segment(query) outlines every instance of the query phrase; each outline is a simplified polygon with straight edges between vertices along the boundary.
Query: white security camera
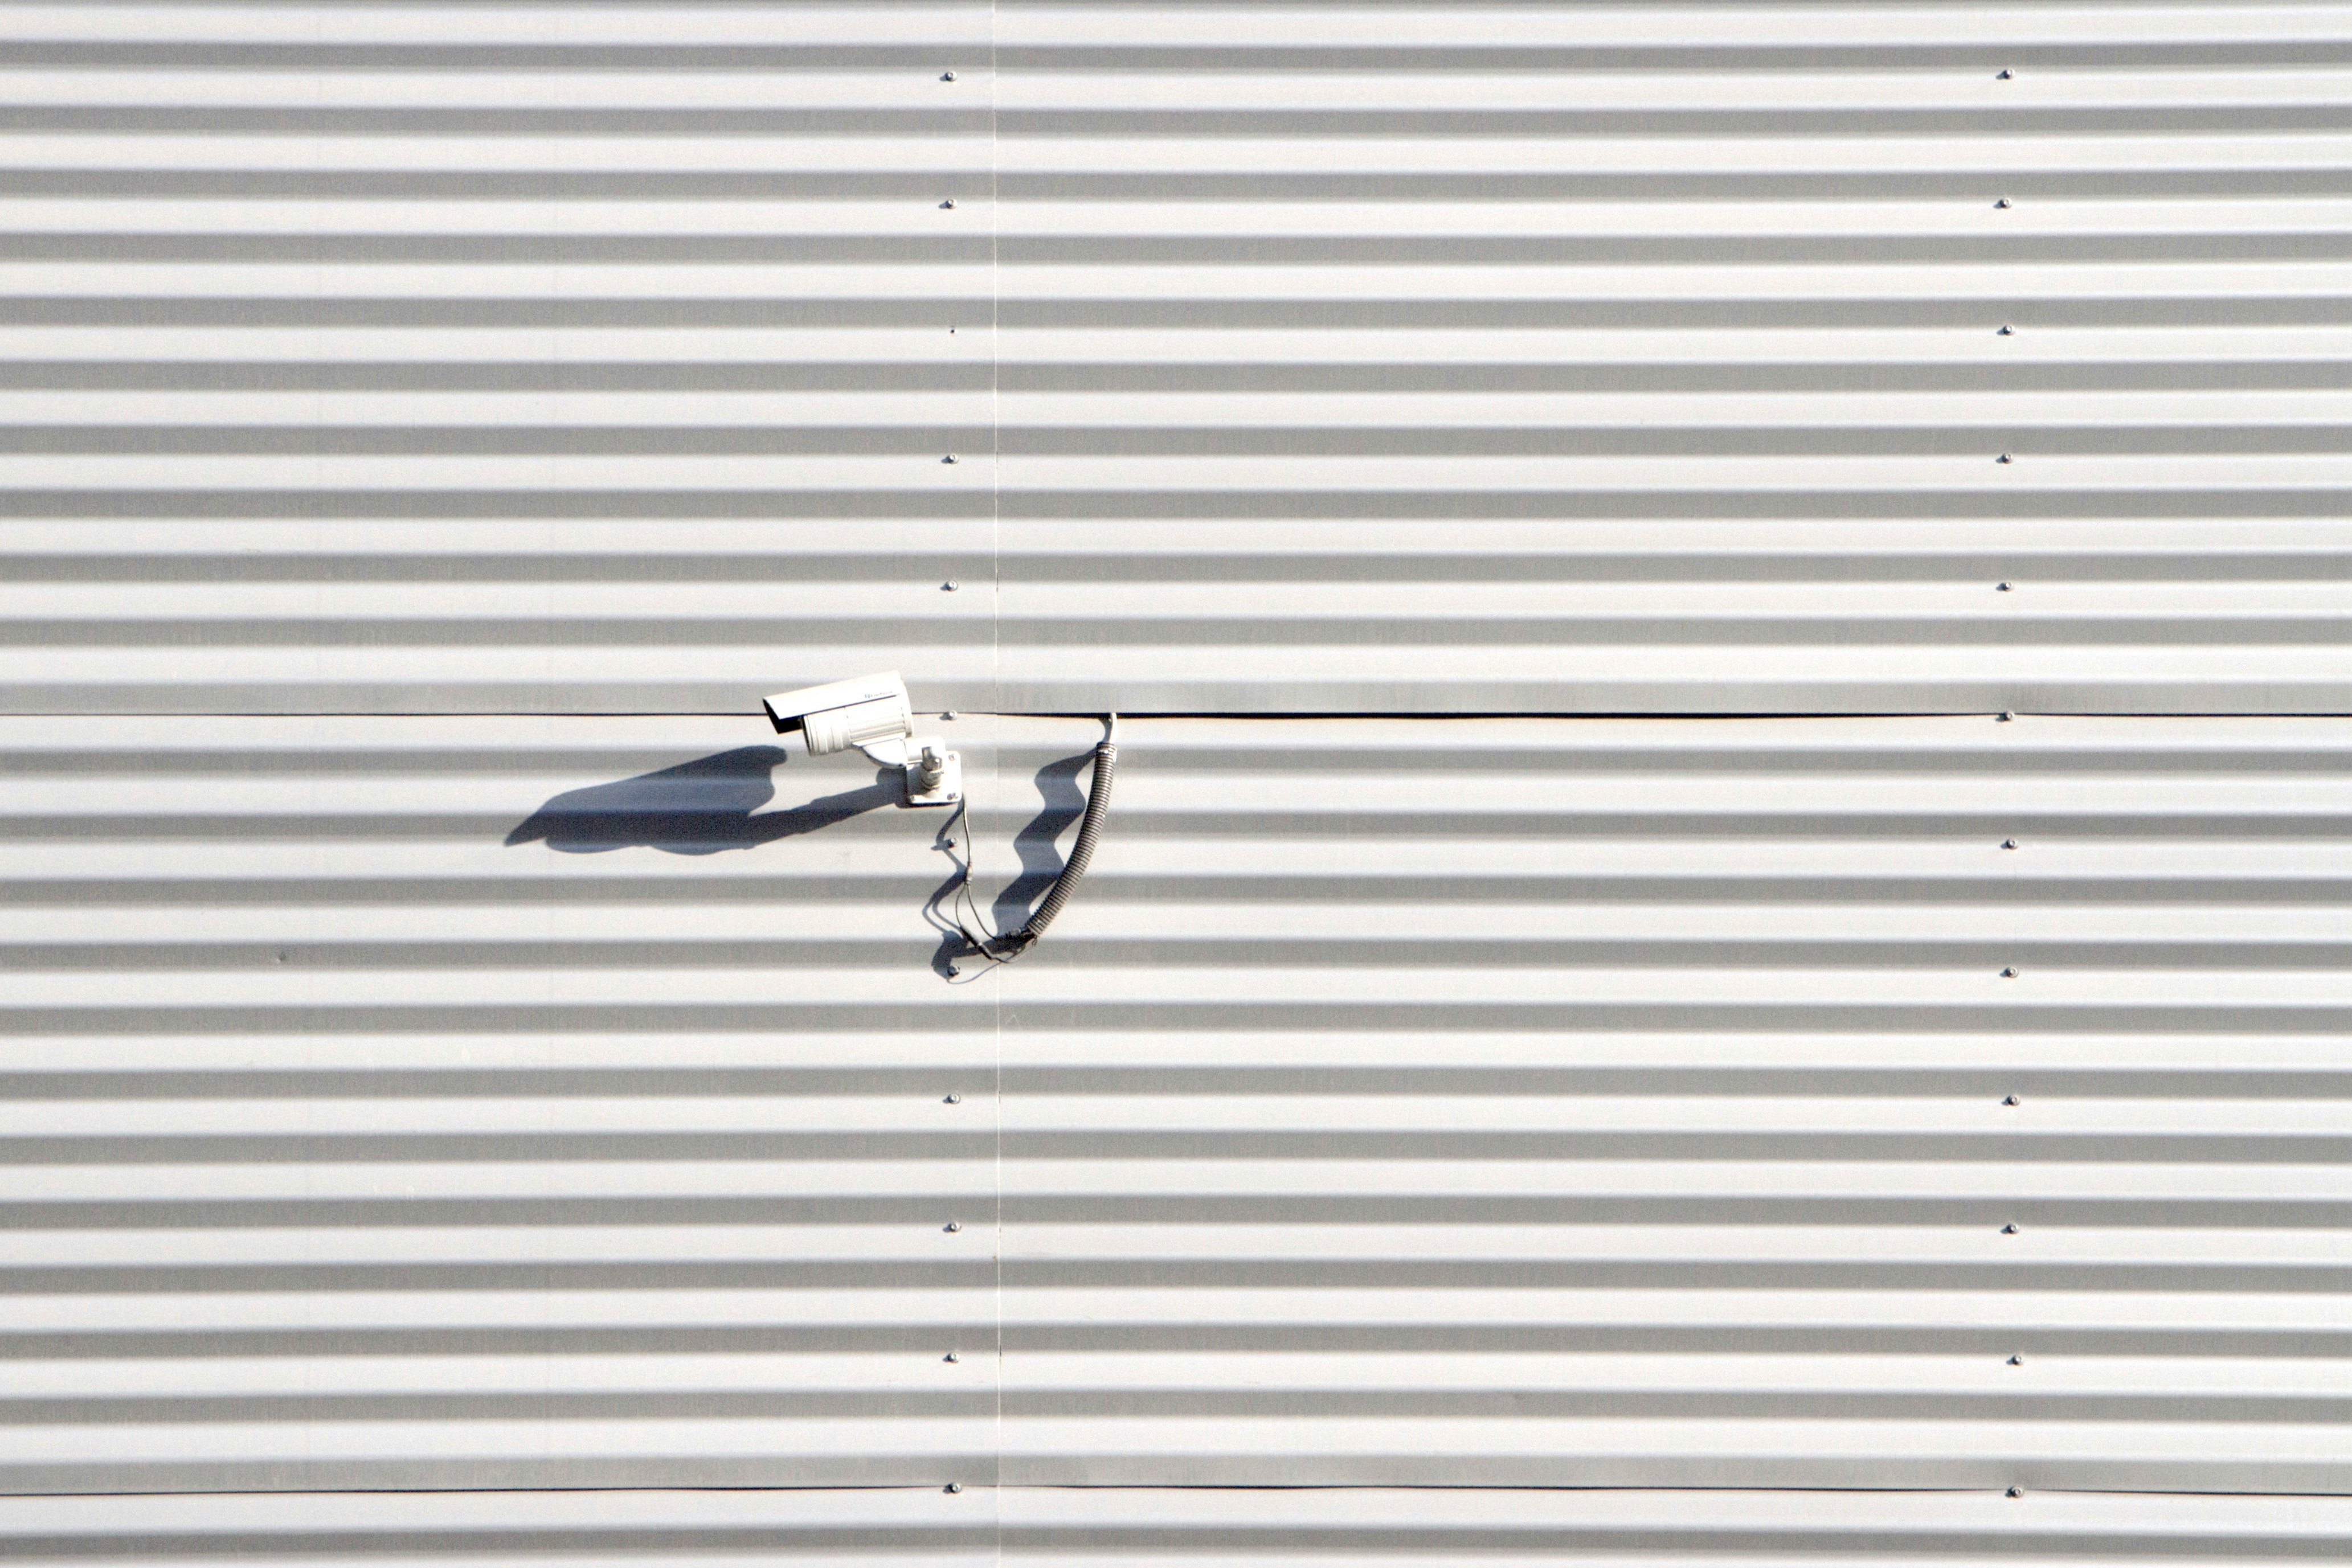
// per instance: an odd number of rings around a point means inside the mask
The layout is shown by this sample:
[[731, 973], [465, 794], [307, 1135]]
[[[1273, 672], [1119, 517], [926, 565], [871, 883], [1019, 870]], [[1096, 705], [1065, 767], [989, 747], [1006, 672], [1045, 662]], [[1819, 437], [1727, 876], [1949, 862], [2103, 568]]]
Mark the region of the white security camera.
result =
[[810, 756], [826, 755], [855, 747], [878, 765], [904, 769], [907, 805], [950, 805], [961, 799], [960, 756], [934, 737], [915, 737], [909, 699], [901, 677], [896, 671], [799, 689], [765, 697], [762, 703], [778, 734], [800, 731]]

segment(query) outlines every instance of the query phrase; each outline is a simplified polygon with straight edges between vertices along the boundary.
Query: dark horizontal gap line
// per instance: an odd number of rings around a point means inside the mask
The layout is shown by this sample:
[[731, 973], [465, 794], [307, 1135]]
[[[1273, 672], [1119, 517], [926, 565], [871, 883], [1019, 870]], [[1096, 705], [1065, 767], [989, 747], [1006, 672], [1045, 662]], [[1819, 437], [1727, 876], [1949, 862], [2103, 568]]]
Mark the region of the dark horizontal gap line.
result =
[[[2115, 1293], [2340, 1295], [2352, 1288], [2352, 1268], [2221, 1264], [1770, 1261], [1635, 1260], [1496, 1260], [1409, 1258], [1363, 1260], [1080, 1259], [1047, 1260], [1003, 1260], [1002, 1287], [1008, 1290], [1664, 1290], [1697, 1292], [1940, 1291]], [[960, 1261], [711, 1262], [683, 1259], [626, 1263], [542, 1261], [528, 1263], [258, 1264], [247, 1266], [17, 1267], [0, 1276], [0, 1297], [379, 1291], [994, 1291], [999, 1285], [997, 1260], [982, 1257]]]
[[[2352, 1134], [2010, 1133], [1653, 1132], [1425, 1130], [1332, 1131], [1305, 1128], [1240, 1131], [1132, 1129], [1112, 1131], [904, 1132], [552, 1132], [509, 1129], [479, 1133], [0, 1136], [0, 1166], [338, 1165], [885, 1162], [911, 1160], [1392, 1161], [1447, 1164], [1467, 1161], [1879, 1164], [1947, 1161], [1975, 1166], [2352, 1165]], [[2261, 1032], [2260, 1009], [2233, 1010], [2243, 1033]], [[1143, 1006], [1128, 1009], [1150, 1022], [1173, 1009]], [[1566, 1003], [1549, 1010], [1569, 1016], [1578, 1009]], [[2146, 1010], [2086, 1009], [2096, 1014]], [[267, 1009], [226, 1009], [258, 1016]]]
[[[1992, 1099], [2010, 1092], [2032, 1098], [2179, 1101], [2352, 1099], [2352, 1071], [2268, 1070], [1988, 1068], [1979, 1070], [1692, 1067], [1281, 1066], [1244, 1067], [971, 1066], [946, 1061], [900, 1068], [486, 1067], [466, 1069], [354, 1068], [0, 1071], [0, 1101], [353, 1100], [913, 1096], [929, 1104], [948, 1092], [1007, 1095], [1580, 1097], [1817, 1099], [1826, 1097]], [[2331, 1212], [2331, 1204], [2280, 1199], [2281, 1211]], [[2106, 1199], [2069, 1199], [2058, 1207], [2104, 1212]], [[1087, 1202], [1150, 1204], [1159, 1198], [1105, 1194]], [[2167, 1200], [2165, 1213], [2197, 1213], [2198, 1201]], [[1624, 1199], [1669, 1205], [1677, 1199]], [[1520, 1201], [1450, 1198], [1446, 1202]]]
[[275, 455], [296, 456], [631, 455], [920, 455], [992, 451], [1000, 456], [1168, 455], [1220, 457], [1380, 456], [1805, 456], [1946, 455], [1984, 458], [2000, 452], [2019, 457], [2352, 453], [2352, 424], [2319, 423], [2213, 423], [2072, 425], [2005, 424], [1768, 425], [881, 425], [668, 423], [476, 424], [165, 423], [49, 424], [0, 423], [0, 454]]
[[2352, 322], [2352, 298], [2339, 294], [1990, 298], [1037, 298], [1011, 295], [992, 304], [988, 298], [790, 297], [602, 298], [108, 295], [0, 295], [0, 324], [78, 326], [534, 328], [984, 327], [992, 320], [1002, 329], [1092, 328], [1339, 329], [1726, 329], [1792, 328], [1866, 329], [2159, 327], [2336, 325]]
[[950, 648], [1232, 646], [1240, 647], [1952, 646], [2035, 647], [2200, 646], [2338, 646], [2352, 643], [2352, 619], [2308, 612], [2275, 616], [2057, 617], [2001, 614], [1990, 596], [1982, 616], [1863, 619], [1830, 615], [1678, 619], [1613, 616], [1411, 618], [1297, 617], [1163, 619], [1116, 616], [1095, 619], [991, 618], [982, 600], [969, 617], [809, 619], [505, 617], [442, 618], [16, 619], [0, 623], [0, 647], [693, 647], [697, 646]]
[[1378, 1418], [1393, 1421], [1453, 1419], [1733, 1420], [1891, 1423], [2003, 1421], [2261, 1425], [2340, 1424], [2352, 1417], [2352, 1400], [2309, 1395], [2254, 1396], [2152, 1391], [2145, 1395], [1847, 1390], [1829, 1394], [1770, 1390], [1475, 1388], [1117, 1388], [821, 1389], [690, 1388], [670, 1391], [423, 1392], [340, 1395], [0, 1398], [0, 1430], [29, 1431], [50, 1426], [137, 1426], [346, 1422], [635, 1420], [1093, 1418], [1141, 1420], [1193, 1417]]
[[[1475, 1001], [1444, 1004], [1408, 1002], [1003, 1002], [1000, 1017], [981, 1007], [947, 1002], [896, 1004], [892, 1017], [901, 1029], [937, 1031], [944, 1040], [993, 1038], [999, 1028], [1051, 1033], [1297, 1033], [1312, 1037], [1379, 1031], [1450, 1035], [1720, 1032], [1745, 1036], [1804, 1035], [2032, 1038], [2051, 1036], [2352, 1035], [2352, 1007], [2284, 1004], [2245, 1005], [2001, 1002], [1907, 1004], [1803, 1002], [1670, 1003]], [[779, 1014], [775, 1005], [724, 1003], [354, 1003], [348, 1004], [0, 1006], [0, 1037], [154, 1038], [574, 1034], [587, 1037], [776, 1034]], [[864, 1004], [796, 1003], [791, 1019], [806, 1034], [872, 1035], [874, 1010]], [[1108, 1151], [1113, 1158], [1134, 1146], [1122, 1141]]]
[[[2214, 1322], [2179, 1329], [2063, 1328], [2040, 1323], [1910, 1327], [1877, 1324], [1607, 1323], [1427, 1322], [1255, 1323], [1211, 1321], [1038, 1321], [1008, 1314], [1000, 1326], [1007, 1354], [1127, 1352], [1781, 1354], [2116, 1356], [2340, 1360], [2352, 1356], [2352, 1333], [2329, 1330], [2257, 1328]], [[1000, 1324], [991, 1320], [903, 1323], [720, 1324], [670, 1321], [641, 1326], [396, 1327], [343, 1324], [330, 1328], [84, 1331], [0, 1334], [0, 1350], [10, 1361], [469, 1355], [560, 1356], [938, 1353], [939, 1345], [994, 1344]]]
[[731, 137], [992, 139], [1160, 138], [1348, 140], [1406, 136], [1451, 139], [1788, 137], [1852, 140], [1930, 136], [2234, 136], [2340, 131], [2352, 128], [2352, 107], [2333, 103], [2147, 104], [2086, 107], [2041, 106], [1666, 109], [1000, 109], [566, 107], [216, 106], [17, 103], [0, 108], [0, 133], [37, 134], [453, 138], [538, 137]]
[[[2114, 1229], [2352, 1229], [2352, 1202], [2296, 1200], [1934, 1198], [1440, 1196], [1412, 1194], [1219, 1196], [1188, 1195], [989, 1194], [994, 1221], [1007, 1225], [1510, 1226], [1813, 1227], [1871, 1226], [1927, 1234], [1932, 1228], [1990, 1228], [2007, 1221], [2037, 1227]], [[774, 1197], [175, 1200], [0, 1202], [0, 1231], [206, 1231], [290, 1228], [712, 1227], [930, 1225], [976, 1200], [966, 1193], [817, 1198]]]
[[[1385, 901], [1433, 906], [1531, 904], [1921, 906], [2329, 906], [2352, 904], [2352, 881], [2339, 878], [2053, 878], [1958, 876], [1941, 878], [1518, 876], [1143, 876], [1100, 872], [1088, 878], [1088, 900], [1138, 904], [1261, 903], [1328, 905]], [[660, 877], [527, 876], [440, 879], [391, 875], [346, 878], [16, 878], [0, 882], [0, 895], [19, 907], [252, 907], [775, 905], [924, 899], [937, 887], [937, 878], [896, 876], [701, 876], [683, 872]], [[257, 818], [212, 830], [183, 821], [156, 827], [117, 825], [110, 833], [77, 823], [6, 835], [16, 841], [155, 839], [259, 840], [275, 818]], [[2031, 831], [2037, 839], [2216, 838], [2200, 819], [2169, 819], [2148, 829], [2125, 821], [2066, 833], [2043, 821]], [[512, 825], [502, 819], [478, 819], [434, 837], [500, 838]], [[1850, 817], [1799, 836], [1858, 838]], [[1369, 830], [1358, 818], [1332, 824], [1332, 835], [1362, 838]], [[331, 835], [279, 831], [278, 841]], [[1122, 811], [1122, 833], [1134, 831], [1132, 812]], [[2231, 837], [2273, 837], [2246, 828]], [[1979, 838], [1991, 821], [1969, 823]], [[2340, 821], [2318, 836], [2341, 836]], [[1677, 835], [1653, 824], [1656, 837]], [[358, 838], [355, 828], [331, 836]], [[1496, 837], [1526, 837], [1524, 828]]]
[[[1598, 838], [1822, 840], [1853, 842], [2030, 837], [2045, 841], [2352, 838], [2352, 814], [2149, 813], [1864, 812], [1845, 812], [1432, 811], [1122, 811], [1121, 835], [1132, 838], [1339, 839], [1373, 842], [1391, 836], [1456, 841], [1552, 841]], [[524, 825], [510, 816], [461, 813], [319, 812], [0, 814], [0, 842], [128, 841], [342, 842], [425, 841], [546, 841], [574, 852], [642, 844], [684, 853], [749, 848], [809, 831], [809, 822], [791, 809], [761, 813], [689, 808], [537, 813]], [[1817, 888], [1823, 902], [1975, 902], [1979, 888], [1998, 889], [2000, 901], [2066, 903], [2077, 894], [2074, 878], [2037, 882], [2019, 874], [1983, 883], [1963, 874], [1887, 892], [1874, 891], [1867, 879], [1564, 877], [1524, 879], [1464, 871], [1461, 881], [1493, 880], [1515, 890], [1501, 901], [1517, 903], [1540, 890], [1546, 902], [1633, 902], [1696, 896], [1733, 904]], [[1293, 877], [1150, 877], [1090, 882], [1090, 898], [1132, 894], [1151, 901], [1191, 888], [1196, 896], [1245, 898], [1257, 890], [1286, 902], [1358, 901], [1382, 888], [1412, 904], [1444, 897], [1439, 877], [1332, 879], [1318, 872]], [[2346, 883], [2281, 876], [2193, 882], [2085, 880], [2089, 898], [2104, 902], [2098, 890], [2128, 885], [2162, 902], [2196, 901], [2205, 886], [2260, 888], [2280, 902], [2305, 902], [2324, 888], [2331, 904]], [[906, 879], [769, 879], [758, 883], [780, 902], [810, 902], [835, 891], [880, 898], [906, 884]], [[820, 823], [830, 833], [904, 841], [906, 831], [892, 818], [846, 817]], [[690, 904], [718, 879], [663, 878], [640, 896]], [[56, 878], [35, 885], [93, 893], [91, 883]], [[157, 882], [116, 881], [116, 887], [151, 889]], [[558, 887], [551, 896], [568, 900], [590, 895]]]
[[2003, 194], [2021, 202], [2231, 199], [2352, 194], [2352, 170], [2321, 167], [1873, 170], [1790, 172], [1404, 171], [1348, 172], [1005, 171], [993, 174], [958, 162], [930, 167], [814, 170], [302, 169], [67, 168], [0, 165], [0, 196], [192, 200], [664, 202], [889, 201], [1034, 203], [1596, 203], [1727, 202], [1744, 204], [1950, 201], [1979, 205]]
[[62, 70], [413, 73], [630, 72], [737, 75], [797, 71], [897, 71], [987, 70], [999, 77], [1021, 73], [1386, 73], [1765, 72], [1995, 71], [2006, 68], [2099, 73], [2322, 68], [2352, 64], [2352, 45], [2315, 36], [2283, 40], [1995, 44], [1438, 45], [1193, 45], [893, 44], [472, 43], [468, 44], [60, 40], [16, 40], [0, 48], [0, 69]]
[[[2064, 776], [2092, 775], [2261, 777], [2352, 774], [2352, 734], [2344, 750], [2269, 748], [2021, 751], [1885, 747], [1769, 750], [1627, 747], [1407, 753], [1377, 743], [1357, 747], [1318, 745], [1312, 772], [1392, 779], [1426, 775], [1536, 774], [1665, 776], [1766, 775], [1909, 777], [1917, 775]], [[694, 764], [674, 748], [538, 749], [339, 747], [330, 749], [226, 749], [191, 745], [165, 749], [0, 749], [0, 766], [16, 776], [230, 777], [532, 776], [648, 771]], [[1295, 748], [1205, 747], [1188, 743], [1176, 749], [1150, 748], [1150, 766], [1155, 775], [1235, 775], [1259, 779], [1299, 767]], [[1067, 756], [1061, 747], [1001, 745], [992, 749], [1000, 768], [1034, 770]], [[769, 766], [803, 766], [782, 747], [767, 747]]]
[[[893, 554], [738, 553], [382, 554], [364, 551], [67, 554], [0, 552], [0, 582], [464, 582], [916, 583], [929, 589], [942, 580], [995, 577], [1006, 584], [1082, 583], [1790, 582], [2248, 582], [2352, 580], [2352, 552], [2322, 547], [2305, 551], [2250, 551], [2216, 544], [2169, 553], [2019, 550], [1974, 553], [1838, 551], [1766, 553], [1663, 549], [1652, 553], [1370, 551], [1354, 555], [1260, 552], [1189, 555]], [[1385, 772], [1451, 768], [1444, 758], [1384, 757], [1373, 765]], [[2162, 754], [2130, 765], [2139, 771], [2206, 767]], [[2064, 769], [2063, 758], [2004, 757], [2001, 768]], [[122, 758], [125, 768], [172, 767], [183, 752]], [[1588, 766], [1566, 754], [1522, 765], [1547, 770]], [[2231, 769], [2281, 766], [2267, 754], [2229, 761]], [[387, 754], [381, 766], [406, 768], [410, 754]], [[1745, 757], [1738, 768], [1789, 766]], [[1198, 767], [1187, 758], [1167, 758], [1154, 766]], [[1682, 768], [1661, 752], [1652, 768]], [[273, 767], [267, 754], [255, 754], [251, 767]]]
[[[2009, 964], [2041, 970], [2352, 971], [2352, 942], [2284, 938], [2271, 940], [2078, 941], [1968, 939], [1870, 940], [1437, 938], [1423, 936], [1355, 939], [1258, 936], [1221, 937], [1058, 938], [1052, 954], [1055, 967], [1400, 969], [1788, 969], [1955, 970], [1989, 973]], [[0, 942], [0, 971], [96, 971], [120, 974], [303, 969], [353, 972], [416, 970], [677, 970], [903, 967], [907, 939], [628, 939], [326, 942], [298, 938], [284, 942]], [[2352, 837], [2352, 820], [2339, 819], [2335, 827]]]
[[425, 265], [798, 265], [1142, 267], [1830, 266], [2283, 262], [2352, 259], [2352, 234], [2315, 231], [1884, 235], [1377, 235], [1255, 234], [1156, 235], [1113, 234], [1015, 235], [994, 238], [984, 233], [935, 235], [475, 233], [412, 234], [72, 232], [0, 230], [0, 262]]

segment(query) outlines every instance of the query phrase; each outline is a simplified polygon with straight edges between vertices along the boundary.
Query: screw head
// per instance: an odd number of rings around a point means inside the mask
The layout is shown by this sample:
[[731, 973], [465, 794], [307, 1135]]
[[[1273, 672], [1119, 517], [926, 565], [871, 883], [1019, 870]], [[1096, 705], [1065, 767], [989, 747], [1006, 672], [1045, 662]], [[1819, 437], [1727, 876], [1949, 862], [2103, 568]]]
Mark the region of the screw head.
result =
[[961, 1489], [959, 1483], [950, 1482], [944, 1486], [944, 1491], [950, 1494], [956, 1494], [961, 1492]]
[[2015, 851], [2018, 847], [2018, 841], [2013, 839], [2004, 839], [2001, 842], [2000, 847], [2005, 851]]
[[2011, 712], [2003, 710], [1996, 715], [1996, 721], [2003, 723], [2012, 722], [2014, 717]]
[[2013, 329], [2011, 326], [2003, 323], [1997, 330], [1996, 335], [2007, 337], [2013, 335]]
[[946, 1233], [958, 1233], [961, 1229], [960, 1222], [950, 1221], [942, 1228]]
[[2005, 967], [2000, 971], [2000, 977], [2009, 978], [2017, 977], [2018, 972], [2014, 967]]
[[944, 200], [938, 204], [942, 211], [955, 208], [955, 203], [952, 198]]
[[943, 722], [953, 722], [957, 719], [958, 716], [953, 710], [942, 712], [940, 716]]
[[2002, 453], [1997, 456], [1996, 463], [2001, 465], [2011, 465], [2013, 461], [2012, 455], [2006, 453]]
[[943, 465], [954, 465], [958, 460], [952, 454], [943, 455], [940, 461]]
[[953, 592], [960, 591], [960, 582], [955, 580], [949, 580], [942, 582], [941, 587], [941, 591]]
[[[2006, 80], [2012, 79], [2012, 74], [2011, 70], [2004, 68], [1997, 73], [1996, 79]], [[2011, 1495], [2016, 1495], [2013, 1490]]]
[[949, 70], [942, 73], [939, 79], [944, 82], [951, 82], [957, 79], [955, 71]]
[[2017, 1107], [2020, 1103], [2019, 1100], [2014, 1094], [2005, 1095], [2000, 1103], [2006, 1107]]
[[954, 1093], [950, 1093], [943, 1097], [943, 1103], [951, 1105], [961, 1103], [961, 1095]]
[[948, 1364], [957, 1364], [960, 1360], [959, 1354], [955, 1352], [951, 1351], [944, 1354], [943, 1361]]
[[2007, 1223], [2001, 1228], [2000, 1234], [2007, 1235], [2015, 1235], [2019, 1233], [2018, 1228], [2013, 1223]]
[[2012, 585], [2005, 580], [1996, 584], [1996, 591], [2004, 593], [2013, 591]]
[[2021, 1499], [2022, 1495], [2021, 1489], [2012, 1486], [2006, 1489], [2005, 1495], [2008, 1499]]
[[2012, 1366], [2021, 1366], [2022, 1361], [2021, 1356], [2013, 1354], [2007, 1360], [2007, 1364]]
[[2009, 209], [2011, 204], [2009, 199], [2005, 197], [1997, 199], [1993, 204], [1996, 209]]

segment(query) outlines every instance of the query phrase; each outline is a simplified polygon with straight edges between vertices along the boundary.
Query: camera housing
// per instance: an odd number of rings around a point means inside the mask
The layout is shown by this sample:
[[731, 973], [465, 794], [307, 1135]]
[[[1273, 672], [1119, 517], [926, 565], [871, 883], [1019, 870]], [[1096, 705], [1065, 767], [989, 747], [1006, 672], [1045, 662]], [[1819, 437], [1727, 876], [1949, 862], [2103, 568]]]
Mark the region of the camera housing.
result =
[[961, 758], [935, 737], [914, 736], [911, 703], [900, 674], [893, 671], [789, 691], [763, 698], [763, 706], [777, 733], [800, 732], [810, 756], [823, 756], [855, 747], [879, 765], [903, 770], [907, 806], [951, 805], [961, 800]]

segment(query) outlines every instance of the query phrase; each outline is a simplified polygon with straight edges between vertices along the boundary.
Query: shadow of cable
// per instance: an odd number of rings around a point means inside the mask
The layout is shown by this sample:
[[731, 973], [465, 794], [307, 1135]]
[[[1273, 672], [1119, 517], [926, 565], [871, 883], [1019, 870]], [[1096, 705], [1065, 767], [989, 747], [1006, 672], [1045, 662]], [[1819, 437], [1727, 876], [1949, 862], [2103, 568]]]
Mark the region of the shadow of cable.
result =
[[736, 748], [626, 779], [570, 790], [551, 799], [510, 831], [503, 842], [509, 847], [541, 840], [560, 853], [593, 853], [643, 846], [675, 854], [700, 855], [749, 848], [814, 831], [898, 800], [897, 785], [880, 777], [867, 788], [825, 797], [783, 811], [759, 811], [775, 796], [771, 773], [789, 754], [772, 745]]

